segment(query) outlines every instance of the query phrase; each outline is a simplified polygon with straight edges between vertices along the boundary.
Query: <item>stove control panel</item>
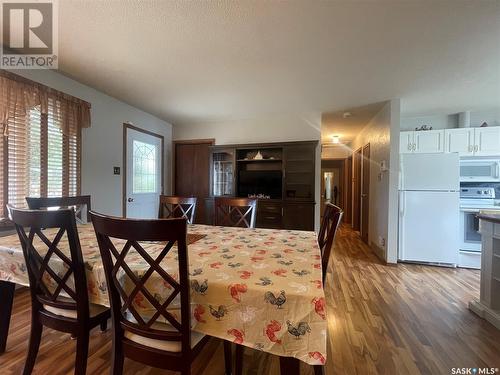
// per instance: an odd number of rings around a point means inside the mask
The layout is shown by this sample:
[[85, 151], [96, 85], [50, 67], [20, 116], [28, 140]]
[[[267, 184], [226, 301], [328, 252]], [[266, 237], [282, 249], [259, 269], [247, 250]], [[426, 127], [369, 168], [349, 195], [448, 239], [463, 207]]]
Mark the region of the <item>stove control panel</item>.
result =
[[484, 199], [495, 199], [495, 190], [494, 188], [486, 187], [470, 187], [464, 188], [463, 186], [460, 190], [460, 198]]

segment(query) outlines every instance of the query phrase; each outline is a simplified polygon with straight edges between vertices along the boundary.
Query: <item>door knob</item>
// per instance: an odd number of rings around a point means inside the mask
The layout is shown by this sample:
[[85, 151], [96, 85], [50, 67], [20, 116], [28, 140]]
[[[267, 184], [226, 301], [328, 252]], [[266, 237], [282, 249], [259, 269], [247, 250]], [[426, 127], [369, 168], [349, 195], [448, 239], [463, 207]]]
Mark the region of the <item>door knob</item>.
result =
[[134, 199], [129, 197], [127, 200], [129, 203], [134, 201]]

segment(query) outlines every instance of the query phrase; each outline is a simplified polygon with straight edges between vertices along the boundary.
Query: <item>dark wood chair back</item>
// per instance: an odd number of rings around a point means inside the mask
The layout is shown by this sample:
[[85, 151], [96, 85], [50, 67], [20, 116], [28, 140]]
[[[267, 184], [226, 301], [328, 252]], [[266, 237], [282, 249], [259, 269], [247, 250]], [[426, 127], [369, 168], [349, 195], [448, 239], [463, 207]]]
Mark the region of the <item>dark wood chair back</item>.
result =
[[[44, 305], [59, 309], [76, 310], [78, 320], [89, 319], [89, 306], [87, 284], [84, 264], [76, 225], [75, 214], [72, 209], [62, 209], [54, 211], [32, 210], [25, 210], [8, 207], [10, 217], [14, 224], [20, 240], [23, 251], [30, 283], [30, 288], [32, 299], [32, 303], [40, 308]], [[48, 234], [51, 230], [55, 233], [53, 237]]]
[[58, 207], [62, 208], [75, 207], [75, 211], [77, 219], [84, 222], [89, 222], [89, 218], [88, 214], [91, 210], [91, 195], [86, 195], [84, 196], [60, 197], [27, 197], [25, 198], [27, 202], [29, 209], [34, 210], [38, 210], [46, 208]]
[[257, 199], [243, 198], [236, 198], [216, 197], [215, 200], [214, 221], [215, 225], [220, 226], [238, 227], [255, 228], [256, 217]]
[[69, 208], [54, 210], [21, 210], [8, 206], [9, 215], [14, 224], [22, 246], [29, 279], [31, 296], [31, 328], [28, 352], [24, 365], [23, 374], [31, 374], [34, 367], [42, 335], [44, 325], [56, 330], [69, 333], [77, 340], [75, 364], [75, 375], [82, 375], [86, 374], [90, 330], [99, 325], [102, 331], [106, 330], [108, 320], [110, 316], [110, 310], [102, 306], [89, 305], [87, 282], [76, 222], [74, 210]]
[[318, 243], [321, 251], [322, 261], [323, 283], [325, 280], [327, 269], [336, 233], [341, 221], [343, 214], [343, 210], [339, 207], [330, 203], [326, 203], [318, 237]]
[[[181, 343], [181, 353], [175, 353], [176, 362], [188, 361], [191, 354], [190, 319], [191, 319], [189, 282], [188, 275], [187, 228], [187, 218], [146, 220], [125, 219], [105, 216], [94, 212], [90, 212], [104, 266], [110, 301], [115, 343], [115, 351], [122, 347], [125, 355], [133, 359], [159, 367], [160, 363], [152, 364], [150, 360], [156, 349], [151, 349], [124, 338], [125, 331], [151, 339]], [[159, 301], [145, 288], [145, 283], [153, 273], [160, 276], [164, 285], [172, 289], [170, 296], [163, 301]], [[177, 246], [178, 274], [178, 281], [159, 265], [172, 248], [175, 242]], [[134, 251], [148, 264], [149, 268], [140, 278], [129, 268], [125, 258], [130, 251]], [[134, 300], [139, 292], [152, 307], [152, 315], [147, 318], [141, 315], [134, 305]], [[142, 246], [146, 242], [160, 242], [163, 248], [154, 259]], [[168, 311], [169, 305], [180, 294], [180, 321]], [[161, 319], [172, 326], [171, 331], [158, 329], [156, 324]], [[125, 240], [123, 248], [116, 248], [112, 240]], [[126, 275], [131, 287], [123, 288], [123, 278], [119, 275]]]
[[159, 204], [159, 218], [178, 218], [185, 217], [190, 225], [194, 223], [196, 206], [197, 202], [197, 197], [190, 197], [170, 196], [160, 195]]

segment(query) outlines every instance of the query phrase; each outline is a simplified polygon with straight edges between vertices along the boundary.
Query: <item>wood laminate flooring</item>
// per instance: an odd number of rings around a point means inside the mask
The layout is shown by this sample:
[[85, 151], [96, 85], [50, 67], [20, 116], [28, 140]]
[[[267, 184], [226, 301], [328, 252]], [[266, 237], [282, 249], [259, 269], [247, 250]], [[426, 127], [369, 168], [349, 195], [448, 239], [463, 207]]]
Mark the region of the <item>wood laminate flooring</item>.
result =
[[[384, 266], [360, 239], [358, 234], [343, 226], [338, 235], [325, 288], [328, 308], [329, 349], [325, 374], [451, 374], [451, 369], [458, 367], [500, 368], [500, 331], [476, 316], [467, 309], [468, 302], [479, 295], [479, 271], [404, 264]], [[21, 374], [27, 348], [30, 325], [30, 302], [28, 289], [16, 291], [7, 350], [0, 358], [0, 374]], [[75, 344], [68, 335], [45, 328], [34, 374], [67, 374], [73, 372]], [[95, 329], [91, 335], [88, 374], [109, 374], [111, 344], [110, 332], [102, 333]], [[223, 374], [224, 368], [222, 344], [212, 339], [194, 363], [193, 374]], [[270, 355], [247, 349], [244, 358], [244, 374], [279, 374], [279, 361]], [[169, 372], [150, 368], [126, 359], [125, 374], [169, 374]], [[301, 363], [301, 373], [312, 374], [312, 368]]]

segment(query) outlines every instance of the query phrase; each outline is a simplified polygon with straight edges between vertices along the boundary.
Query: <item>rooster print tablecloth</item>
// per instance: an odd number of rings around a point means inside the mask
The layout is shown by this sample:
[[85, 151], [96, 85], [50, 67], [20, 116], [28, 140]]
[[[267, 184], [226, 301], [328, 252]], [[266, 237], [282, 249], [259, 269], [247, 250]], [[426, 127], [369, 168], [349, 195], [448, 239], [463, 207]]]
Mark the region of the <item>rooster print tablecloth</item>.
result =
[[[232, 228], [200, 225], [189, 225], [189, 233], [207, 235], [188, 247], [193, 330], [277, 355], [294, 357], [309, 364], [324, 364], [326, 360], [326, 336], [327, 328], [325, 298], [322, 283], [320, 252], [314, 232], [282, 230]], [[80, 241], [86, 266], [90, 299], [92, 303], [109, 305], [104, 274], [96, 239], [91, 225], [79, 226]], [[0, 279], [28, 286], [28, 278], [20, 244], [16, 235], [0, 238]], [[149, 279], [145, 286], [160, 303], [170, 295], [170, 285], [157, 276]], [[132, 250], [125, 261], [139, 277], [150, 267]], [[175, 279], [176, 249], [172, 249], [161, 264]], [[140, 292], [134, 300], [136, 306], [146, 317], [154, 310]], [[164, 247], [159, 244], [141, 244], [152, 256]], [[64, 251], [66, 246], [63, 240], [58, 248]]]

